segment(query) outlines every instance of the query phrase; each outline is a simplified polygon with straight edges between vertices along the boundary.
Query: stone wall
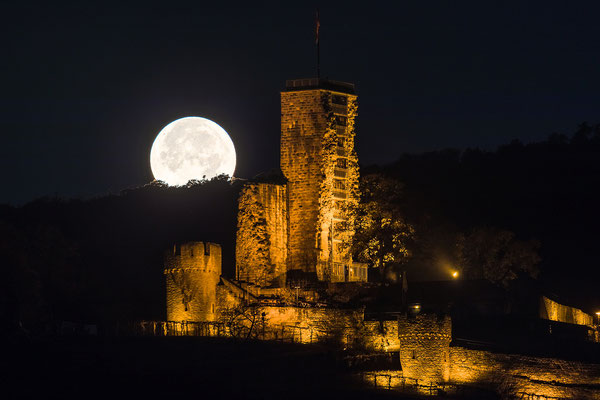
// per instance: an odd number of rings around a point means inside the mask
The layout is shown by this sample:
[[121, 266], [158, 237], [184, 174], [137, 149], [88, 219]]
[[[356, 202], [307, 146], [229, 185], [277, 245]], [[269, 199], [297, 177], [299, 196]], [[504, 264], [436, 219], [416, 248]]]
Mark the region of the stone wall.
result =
[[550, 397], [580, 399], [600, 399], [600, 365], [583, 363], [549, 358], [534, 357], [512, 354], [495, 353], [486, 351], [468, 349], [463, 347], [450, 347], [450, 380], [455, 383], [464, 384], [476, 384], [496, 387], [502, 392], [508, 394], [515, 394], [520, 392]]
[[398, 325], [398, 330], [400, 350], [400, 360], [405, 377], [417, 379], [423, 384], [447, 382], [450, 377], [450, 362], [449, 347], [451, 340], [451, 320], [449, 316], [440, 316], [428, 314], [420, 314], [413, 316], [404, 316], [399, 318]]
[[586, 313], [579, 309], [558, 303], [544, 296], [541, 296], [540, 301], [540, 318], [560, 322], [575, 324], [579, 325], [594, 326], [594, 317], [591, 315]]
[[172, 321], [213, 321], [216, 317], [216, 289], [221, 273], [221, 248], [218, 244], [198, 242], [191, 242], [175, 246], [164, 254], [164, 273], [166, 278], [167, 320]]
[[473, 385], [490, 388], [506, 396], [517, 396], [521, 393], [533, 394], [546, 397], [584, 399], [600, 399], [600, 365], [540, 357], [535, 357], [478, 350], [457, 346], [450, 346], [451, 336], [451, 321], [449, 317], [439, 317], [435, 315], [420, 314], [413, 317], [399, 317], [398, 328], [402, 376], [411, 379], [417, 379], [420, 385], [441, 384]]
[[399, 347], [397, 321], [365, 321], [363, 309], [312, 308], [288, 306], [262, 306], [260, 311], [265, 313], [265, 321], [269, 329], [280, 329], [286, 327], [282, 334], [293, 335], [294, 341], [304, 343], [327, 342], [345, 347], [380, 352], [398, 351]]
[[261, 183], [248, 183], [243, 186], [239, 199], [237, 232], [236, 237], [236, 275], [238, 280], [244, 281], [264, 287], [273, 286], [281, 287], [285, 286], [287, 251], [287, 191], [285, 185]]

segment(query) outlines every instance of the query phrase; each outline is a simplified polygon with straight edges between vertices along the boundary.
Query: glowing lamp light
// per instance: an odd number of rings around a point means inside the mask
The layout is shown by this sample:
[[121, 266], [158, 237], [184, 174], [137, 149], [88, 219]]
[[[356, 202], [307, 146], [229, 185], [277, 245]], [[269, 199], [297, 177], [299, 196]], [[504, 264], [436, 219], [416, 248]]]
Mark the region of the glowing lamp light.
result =
[[456, 277], [457, 279], [459, 275], [458, 271], [454, 271], [452, 274], [452, 277], [456, 279]]
[[414, 315], [419, 314], [421, 311], [421, 304], [419, 303], [412, 303], [408, 305], [409, 311], [409, 312]]

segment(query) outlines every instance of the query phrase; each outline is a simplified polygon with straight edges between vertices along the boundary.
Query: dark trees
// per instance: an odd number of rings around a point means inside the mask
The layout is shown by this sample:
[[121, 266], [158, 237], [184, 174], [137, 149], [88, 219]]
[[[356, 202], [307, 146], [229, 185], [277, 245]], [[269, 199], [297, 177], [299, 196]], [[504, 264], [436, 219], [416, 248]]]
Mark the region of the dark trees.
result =
[[377, 174], [363, 176], [360, 181], [361, 198], [357, 212], [355, 223], [355, 235], [353, 245], [353, 251], [354, 259], [367, 263], [371, 266], [379, 269], [382, 276], [386, 267], [398, 266], [404, 264], [411, 257], [410, 244], [414, 235], [414, 228], [405, 219], [402, 208], [403, 186], [400, 182]]
[[534, 240], [526, 241], [517, 240], [514, 233], [509, 231], [495, 228], [476, 228], [466, 235], [460, 235], [457, 245], [458, 251], [458, 265], [465, 277], [472, 279], [484, 279], [507, 288], [509, 283], [522, 275], [536, 278], [539, 274], [539, 264], [541, 260], [538, 254], [540, 243]]

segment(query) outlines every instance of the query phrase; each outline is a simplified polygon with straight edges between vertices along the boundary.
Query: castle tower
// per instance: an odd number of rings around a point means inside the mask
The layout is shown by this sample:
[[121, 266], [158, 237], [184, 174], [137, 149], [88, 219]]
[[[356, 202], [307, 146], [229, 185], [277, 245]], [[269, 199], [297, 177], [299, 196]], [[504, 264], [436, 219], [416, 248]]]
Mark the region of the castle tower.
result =
[[353, 216], [358, 200], [358, 164], [354, 144], [354, 125], [357, 114], [357, 99], [353, 84], [320, 79], [287, 80], [285, 89], [281, 94], [281, 169], [288, 181], [288, 236], [287, 271], [297, 270], [316, 275], [317, 279], [335, 282], [346, 281], [352, 264], [350, 249], [353, 233], [352, 228]]
[[238, 220], [236, 236], [236, 279], [263, 287], [284, 287], [286, 275], [287, 245], [287, 192], [285, 184], [248, 182], [241, 189], [238, 205]]
[[449, 355], [451, 338], [451, 320], [449, 316], [440, 316], [432, 314], [420, 314], [412, 316], [400, 316], [398, 329], [400, 349], [400, 360], [404, 376], [409, 378], [418, 379], [420, 384], [442, 383], [449, 381], [450, 367]]
[[181, 245], [176, 245], [165, 253], [164, 260], [164, 273], [166, 277], [167, 301], [167, 321], [215, 321], [216, 287], [219, 282], [221, 273], [221, 248], [218, 244], [198, 242], [189, 242]]

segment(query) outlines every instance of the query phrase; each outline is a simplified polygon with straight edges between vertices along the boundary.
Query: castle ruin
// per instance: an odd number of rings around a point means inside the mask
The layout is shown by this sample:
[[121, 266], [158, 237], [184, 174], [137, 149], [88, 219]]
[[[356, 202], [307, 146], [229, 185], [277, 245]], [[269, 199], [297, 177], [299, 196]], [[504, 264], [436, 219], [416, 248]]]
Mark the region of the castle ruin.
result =
[[[281, 135], [280, 166], [283, 177], [249, 180], [244, 183], [239, 196], [235, 257], [236, 279], [221, 276], [221, 247], [212, 243], [192, 242], [176, 245], [165, 253], [164, 260], [167, 294], [167, 321], [159, 331], [168, 334], [189, 333], [189, 324], [196, 324], [194, 332], [204, 335], [225, 335], [261, 339], [291, 340], [300, 343], [332, 343], [373, 353], [395, 354], [400, 365], [395, 369], [362, 376], [374, 384], [403, 387], [408, 381], [429, 388], [438, 385], [505, 384], [514, 392], [542, 394], [556, 398], [600, 398], [600, 365], [474, 349], [453, 342], [452, 321], [447, 315], [402, 309], [377, 319], [367, 318], [364, 307], [335, 305], [321, 298], [317, 290], [291, 285], [294, 276], [323, 285], [331, 291], [351, 287], [367, 287], [367, 265], [353, 262], [350, 250], [356, 208], [359, 200], [357, 156], [354, 147], [357, 98], [353, 84], [319, 79], [289, 80], [281, 94]], [[547, 320], [571, 323], [592, 329], [593, 317], [579, 310], [562, 305], [544, 297], [540, 304], [541, 317]]]
[[262, 287], [285, 287], [288, 272], [300, 272], [312, 279], [329, 282], [367, 281], [366, 265], [353, 262], [350, 250], [353, 234], [353, 218], [359, 198], [358, 185], [358, 161], [354, 145], [357, 98], [353, 84], [320, 79], [287, 80], [285, 89], [281, 94], [281, 130], [280, 167], [286, 183], [249, 182], [244, 187], [240, 196], [236, 248], [236, 278]]

